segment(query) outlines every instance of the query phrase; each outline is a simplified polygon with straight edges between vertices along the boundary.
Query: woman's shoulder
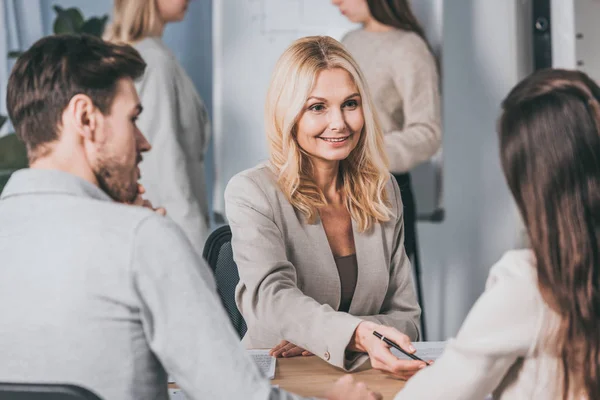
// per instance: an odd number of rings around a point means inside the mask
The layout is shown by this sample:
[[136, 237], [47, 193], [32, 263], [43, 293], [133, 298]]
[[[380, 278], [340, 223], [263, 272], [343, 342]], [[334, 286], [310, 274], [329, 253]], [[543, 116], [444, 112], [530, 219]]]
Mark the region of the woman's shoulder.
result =
[[225, 192], [225, 199], [239, 196], [250, 197], [257, 194], [270, 198], [274, 196], [279, 190], [276, 176], [269, 163], [265, 162], [256, 166], [238, 173], [231, 178], [227, 185]]
[[396, 180], [394, 176], [390, 172], [388, 179], [386, 183], [385, 189], [390, 207], [394, 218], [398, 218], [402, 214], [403, 206], [400, 189]]
[[395, 29], [388, 32], [389, 36], [394, 38], [400, 42], [404, 42], [408, 44], [427, 46], [427, 44], [423, 38], [418, 34], [414, 32], [399, 29]]
[[160, 38], [152, 37], [147, 37], [133, 44], [133, 46], [140, 54], [150, 69], [163, 68], [161, 69], [172, 68], [178, 64], [176, 58]]
[[364, 29], [362, 28], [358, 28], [348, 32], [342, 37], [341, 42], [342, 44], [347, 45], [347, 44], [352, 42], [355, 40], [360, 39], [363, 35]]
[[503, 282], [510, 282], [511, 286], [517, 291], [522, 287], [524, 291], [531, 287], [536, 293], [537, 285], [537, 273], [535, 256], [532, 250], [528, 249], [520, 249], [507, 251], [496, 264], [494, 264], [490, 270], [489, 276], [486, 285], [486, 290], [497, 284]]
[[414, 32], [405, 31], [396, 29], [397, 30], [390, 31], [388, 37], [389, 38], [388, 43], [390, 54], [401, 56], [405, 59], [408, 53], [414, 57], [423, 57], [430, 58], [432, 55], [428, 45], [424, 38]]
[[428, 46], [425, 40], [418, 34], [414, 32], [397, 29], [392, 29], [380, 32], [373, 32], [367, 31], [362, 28], [358, 28], [345, 34], [341, 41], [344, 44], [353, 43], [359, 41], [372, 42], [375, 40], [383, 44], [388, 43], [391, 48], [395, 49], [408, 47], [409, 48], [423, 49], [428, 51]]

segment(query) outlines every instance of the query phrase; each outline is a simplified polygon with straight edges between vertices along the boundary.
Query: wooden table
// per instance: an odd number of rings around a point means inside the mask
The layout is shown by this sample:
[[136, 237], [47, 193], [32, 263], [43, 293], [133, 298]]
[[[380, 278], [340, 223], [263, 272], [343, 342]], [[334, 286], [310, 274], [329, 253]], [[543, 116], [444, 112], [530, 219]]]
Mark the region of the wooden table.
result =
[[[323, 397], [337, 379], [343, 376], [346, 373], [334, 367], [314, 355], [309, 357], [278, 358], [277, 362], [275, 378], [271, 381], [273, 385], [279, 385], [279, 387], [288, 391], [304, 396]], [[356, 380], [365, 382], [369, 388], [382, 394], [384, 400], [392, 400], [397, 392], [403, 388], [405, 382], [391, 378], [381, 372], [371, 369], [369, 364], [367, 363], [357, 371], [352, 374]]]
[[[276, 366], [275, 379], [271, 380], [272, 384], [293, 393], [307, 397], [323, 397], [332, 386], [334, 382], [347, 373], [332, 366], [316, 356], [308, 357], [278, 358]], [[382, 394], [384, 400], [393, 400], [395, 394], [404, 387], [405, 382], [391, 378], [381, 372], [371, 369], [368, 361], [357, 371], [352, 373], [356, 381], [364, 381], [369, 388]], [[177, 384], [171, 383], [168, 387], [178, 389]]]

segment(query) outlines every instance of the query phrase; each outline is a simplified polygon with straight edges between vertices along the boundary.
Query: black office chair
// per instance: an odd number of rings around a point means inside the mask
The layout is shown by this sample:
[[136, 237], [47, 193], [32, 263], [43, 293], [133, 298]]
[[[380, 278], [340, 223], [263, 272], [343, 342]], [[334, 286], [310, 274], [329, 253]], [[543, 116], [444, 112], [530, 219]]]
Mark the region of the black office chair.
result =
[[216, 280], [218, 293], [233, 325], [241, 339], [243, 337], [247, 329], [245, 321], [239, 311], [235, 302], [235, 289], [239, 280], [239, 276], [237, 266], [234, 261], [231, 240], [232, 234], [229, 226], [225, 225], [212, 232], [206, 241], [203, 252], [203, 256], [213, 271]]
[[97, 395], [87, 389], [75, 385], [67, 384], [13, 383], [6, 383], [0, 382], [0, 400], [102, 400]]

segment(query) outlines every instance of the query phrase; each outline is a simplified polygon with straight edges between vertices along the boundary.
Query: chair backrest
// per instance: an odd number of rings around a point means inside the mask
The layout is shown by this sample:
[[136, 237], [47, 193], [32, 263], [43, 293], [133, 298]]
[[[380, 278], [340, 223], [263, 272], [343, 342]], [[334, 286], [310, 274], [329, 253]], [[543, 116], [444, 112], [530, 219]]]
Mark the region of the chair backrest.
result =
[[102, 399], [87, 389], [77, 386], [69, 384], [13, 383], [6, 383], [0, 382], [0, 400], [100, 400]]
[[237, 332], [241, 339], [247, 331], [246, 324], [235, 302], [235, 290], [236, 286], [239, 281], [239, 276], [237, 266], [234, 261], [231, 240], [232, 234], [229, 226], [225, 225], [217, 229], [211, 233], [206, 242], [203, 252], [203, 256], [213, 271], [216, 280], [218, 293], [233, 325]]

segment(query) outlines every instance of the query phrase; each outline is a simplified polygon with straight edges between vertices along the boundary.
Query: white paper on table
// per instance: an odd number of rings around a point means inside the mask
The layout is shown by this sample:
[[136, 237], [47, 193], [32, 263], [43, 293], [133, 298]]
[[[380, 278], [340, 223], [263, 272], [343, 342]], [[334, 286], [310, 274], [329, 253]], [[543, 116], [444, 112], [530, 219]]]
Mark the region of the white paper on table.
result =
[[[440, 342], [431, 341], [427, 342], [414, 342], [411, 344], [415, 347], [416, 351], [414, 354], [420, 358], [426, 361], [432, 360], [434, 361], [441, 356], [445, 347], [446, 342]], [[408, 360], [412, 360], [410, 358], [399, 351], [397, 349], [391, 348], [391, 352], [398, 358]]]
[[266, 378], [270, 379], [274, 379], [275, 375], [276, 362], [276, 358], [269, 355], [269, 350], [267, 349], [261, 350], [253, 349], [251, 350], [247, 350], [247, 353], [251, 356], [261, 372]]
[[[276, 362], [276, 358], [269, 355], [269, 349], [263, 350], [247, 350], [247, 352], [252, 358], [264, 377], [270, 379], [274, 379], [275, 375]], [[187, 400], [181, 389], [169, 389], [169, 393], [171, 400]], [[169, 383], [175, 383], [175, 380], [169, 375], [168, 380]]]

